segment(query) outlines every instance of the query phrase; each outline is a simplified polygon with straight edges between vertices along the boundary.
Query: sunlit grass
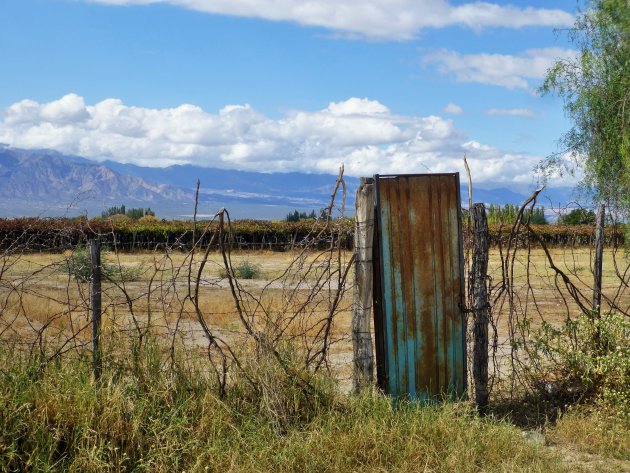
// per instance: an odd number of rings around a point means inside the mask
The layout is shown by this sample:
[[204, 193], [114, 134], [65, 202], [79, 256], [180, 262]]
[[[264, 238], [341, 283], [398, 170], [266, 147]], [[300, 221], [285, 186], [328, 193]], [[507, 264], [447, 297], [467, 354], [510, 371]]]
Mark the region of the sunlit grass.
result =
[[[320, 394], [305, 399], [296, 386], [287, 383], [267, 365], [260, 363], [255, 374], [272, 389], [262, 397], [237, 379], [222, 399], [211, 377], [204, 377], [199, 371], [187, 372], [183, 366], [173, 378], [168, 370], [155, 369], [155, 353], [149, 348], [141, 353], [141, 359], [135, 368], [111, 365], [100, 384], [92, 382], [89, 362], [74, 359], [51, 364], [43, 371], [5, 351], [0, 354], [0, 469], [4, 471], [165, 471], [269, 472], [424, 471], [439, 472], [504, 471], [527, 472], [535, 471], [558, 472], [569, 471], [554, 454], [524, 440], [519, 430], [504, 422], [480, 419], [464, 404], [425, 406], [400, 403], [394, 410], [390, 400], [381, 395], [339, 396], [331, 390], [332, 383], [323, 378], [318, 381]], [[123, 353], [108, 353], [106, 359], [118, 359]]]

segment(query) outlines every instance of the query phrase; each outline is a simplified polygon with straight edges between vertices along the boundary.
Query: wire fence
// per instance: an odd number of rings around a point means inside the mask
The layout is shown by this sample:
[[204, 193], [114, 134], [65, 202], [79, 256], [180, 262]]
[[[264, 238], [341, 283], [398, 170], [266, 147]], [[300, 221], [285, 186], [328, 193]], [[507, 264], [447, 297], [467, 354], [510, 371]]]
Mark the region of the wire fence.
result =
[[[295, 238], [281, 264], [267, 267], [262, 275], [259, 263], [248, 261], [242, 250], [252, 247], [236, 238], [228, 210], [220, 210], [211, 221], [197, 222], [195, 218], [189, 231], [166, 242], [134, 242], [132, 247], [119, 244], [115, 230], [76, 234], [73, 228], [50, 230], [46, 237], [26, 230], [17, 235], [5, 235], [0, 256], [0, 340], [3, 349], [37, 358], [42, 367], [63, 357], [89, 357], [96, 351], [92, 312], [94, 305], [94, 263], [88, 251], [91, 242], [97, 240], [103, 243], [102, 261], [98, 269], [103, 281], [97, 289], [102, 305], [99, 311], [102, 315], [98, 333], [105, 364], [132, 362], [135, 353], [148, 343], [159, 342], [164, 369], [175, 370], [201, 354], [207, 359], [201, 370], [216, 379], [219, 392], [223, 394], [234, 371], [257, 386], [256, 373], [248, 361], [252, 357], [266, 357], [306, 390], [315, 389], [309, 376], [320, 371], [332, 371], [350, 361], [341, 346], [349, 344], [349, 334], [340, 328], [338, 320], [351, 312], [351, 300], [348, 296], [353, 255], [343, 249], [352, 233], [344, 220], [346, 191], [341, 170], [324, 217], [299, 239]], [[257, 243], [256, 248], [273, 248], [274, 240]], [[146, 250], [139, 255], [127, 252], [139, 248]], [[349, 382], [350, 370], [345, 375]]]
[[[530, 224], [529, 219], [521, 217], [536, 205], [537, 192], [520, 208], [519, 218], [512, 224], [502, 225], [497, 244], [491, 251], [487, 281], [490, 315], [490, 367], [489, 388], [494, 399], [514, 399], [530, 394], [556, 401], [574, 400], [588, 395], [587, 377], [596, 376], [597, 366], [587, 366], [590, 361], [597, 364], [606, 351], [621, 353], [627, 349], [630, 311], [630, 261], [622, 239], [615, 236], [623, 233], [623, 225], [611, 224], [604, 234], [602, 217], [601, 243], [609, 244], [598, 256], [596, 246], [596, 227], [590, 226], [591, 235], [586, 245], [579, 241], [560, 247], [551, 247], [539, 233], [538, 227]], [[596, 338], [601, 329], [602, 320], [608, 320], [612, 317], [624, 319], [625, 347], [606, 347]], [[603, 271], [597, 271], [598, 260]], [[596, 353], [585, 353], [594, 347]]]
[[[159, 340], [163, 369], [178, 370], [192, 358], [204, 357], [203, 374], [215, 377], [218, 391], [222, 394], [236, 371], [253, 385], [261, 383], [248, 359], [265, 357], [307, 391], [316, 389], [308, 373], [331, 372], [349, 390], [353, 376], [351, 329], [354, 252], [348, 251], [354, 230], [344, 218], [346, 191], [341, 170], [323, 220], [316, 222], [298, 238], [293, 236], [288, 249], [286, 241], [246, 242], [236, 235], [228, 211], [220, 210], [211, 221], [193, 222], [189, 231], [164, 241], [121, 242], [114, 228], [77, 235], [74, 227], [50, 229], [47, 238], [25, 229], [18, 234], [6, 233], [0, 244], [0, 347], [37, 358], [42, 367], [63, 357], [91, 357], [93, 349], [91, 280], [92, 262], [88, 251], [89, 240], [97, 238], [104, 246], [101, 268], [102, 325], [100, 331], [105, 363], [134, 363], [134, 354], [150, 341]], [[529, 390], [570, 389], [550, 378], [540, 383], [550, 371], [535, 355], [532, 334], [546, 325], [557, 327], [593, 311], [595, 238], [566, 240], [562, 247], [551, 247], [540, 234], [539, 228], [520, 218], [514, 224], [498, 226], [490, 256], [487, 285], [490, 305], [490, 389], [492, 398], [514, 398]], [[617, 228], [608, 228], [608, 246], [604, 253], [600, 316], [613, 313], [630, 318], [630, 262]], [[282, 244], [284, 255], [249, 257], [247, 249], [275, 249]], [[465, 228], [464, 235], [466, 274], [470, 269], [473, 235]], [[520, 210], [536, 204], [536, 196]]]

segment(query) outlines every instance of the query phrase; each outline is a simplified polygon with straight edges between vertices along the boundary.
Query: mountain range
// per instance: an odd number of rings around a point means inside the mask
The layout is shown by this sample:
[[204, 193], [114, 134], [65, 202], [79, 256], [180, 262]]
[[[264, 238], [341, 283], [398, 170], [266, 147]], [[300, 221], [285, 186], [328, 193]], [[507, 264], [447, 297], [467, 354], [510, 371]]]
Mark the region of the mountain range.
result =
[[[190, 218], [193, 212], [196, 182], [200, 180], [199, 215], [211, 215], [223, 206], [229, 210], [233, 218], [277, 219], [296, 209], [303, 211], [318, 210], [328, 204], [337, 176], [322, 174], [292, 173], [264, 173], [208, 168], [190, 165], [177, 165], [164, 168], [143, 167], [111, 161], [98, 162], [75, 156], [69, 156], [50, 150], [27, 150], [0, 146], [0, 217], [37, 216], [74, 216], [87, 213], [91, 218], [111, 206], [124, 204], [128, 207], [150, 207], [161, 218]], [[522, 203], [528, 196], [505, 188], [487, 189], [473, 188], [474, 200], [493, 204]], [[568, 188], [547, 189], [543, 204], [547, 199], [556, 204], [571, 201], [572, 191]], [[352, 214], [358, 178], [346, 176], [348, 213]], [[462, 186], [462, 198], [467, 201], [467, 188]]]

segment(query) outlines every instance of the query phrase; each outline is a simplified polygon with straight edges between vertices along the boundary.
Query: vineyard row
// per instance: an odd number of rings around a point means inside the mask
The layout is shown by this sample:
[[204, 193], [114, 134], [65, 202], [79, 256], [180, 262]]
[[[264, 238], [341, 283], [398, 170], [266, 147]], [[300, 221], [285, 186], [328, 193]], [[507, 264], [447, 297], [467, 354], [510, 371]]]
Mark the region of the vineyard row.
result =
[[[79, 245], [98, 235], [104, 243], [126, 251], [149, 250], [164, 246], [185, 249], [192, 247], [193, 237], [204, 245], [210, 243], [216, 223], [184, 221], [163, 221], [145, 222], [96, 220], [98, 221], [23, 218], [19, 219], [0, 219], [0, 243], [3, 250], [18, 245], [36, 251], [59, 251]], [[339, 238], [344, 248], [351, 249], [353, 244], [354, 220], [350, 218], [329, 223], [304, 220], [296, 222], [248, 220], [233, 221], [230, 226], [232, 246], [239, 249], [265, 249], [284, 251], [298, 247], [307, 238], [317, 236], [323, 248], [330, 240]], [[561, 225], [532, 225], [533, 229], [548, 246], [583, 246], [592, 245], [594, 240], [594, 227], [586, 225], [569, 226]], [[490, 224], [490, 243], [495, 246], [506, 241], [511, 225]], [[605, 244], [619, 246], [624, 244], [624, 232], [622, 227], [608, 227], [606, 231]]]

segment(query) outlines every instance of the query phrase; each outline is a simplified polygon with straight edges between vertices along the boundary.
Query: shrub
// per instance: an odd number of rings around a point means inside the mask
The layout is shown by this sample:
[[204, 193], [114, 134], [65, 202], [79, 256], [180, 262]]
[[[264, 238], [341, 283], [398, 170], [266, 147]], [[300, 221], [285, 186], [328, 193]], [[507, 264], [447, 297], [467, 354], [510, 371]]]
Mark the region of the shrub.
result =
[[138, 223], [146, 224], [158, 222], [158, 218], [154, 215], [152, 214], [148, 214], [138, 219]]
[[115, 214], [108, 217], [107, 218], [108, 220], [115, 223], [122, 223], [127, 222], [131, 220], [131, 218], [125, 214]]
[[234, 273], [235, 277], [242, 279], [256, 279], [260, 278], [261, 274], [261, 266], [248, 260], [244, 260], [237, 265], [234, 269]]
[[[88, 249], [84, 246], [77, 246], [74, 250], [64, 261], [64, 271], [76, 280], [82, 282], [88, 282], [91, 278], [91, 257]], [[141, 266], [129, 267], [125, 267], [115, 264], [111, 264], [104, 261], [108, 252], [106, 250], [101, 252], [101, 271], [103, 279], [114, 281], [123, 281], [128, 282], [138, 280], [144, 272], [145, 268]]]
[[[233, 277], [240, 279], [257, 279], [261, 277], [261, 266], [248, 260], [244, 260], [233, 267]], [[223, 278], [227, 278], [228, 275], [224, 267], [219, 270], [219, 277]]]
[[78, 281], [84, 282], [89, 280], [91, 277], [91, 266], [90, 255], [85, 247], [77, 247], [64, 261], [64, 270], [72, 277]]
[[625, 316], [615, 313], [608, 313], [598, 318], [591, 314], [581, 314], [576, 320], [567, 320], [560, 328], [544, 322], [540, 329], [533, 332], [529, 349], [531, 363], [527, 369], [532, 386], [546, 398], [561, 402], [594, 401], [612, 409], [616, 414], [630, 419], [630, 341], [630, 322]]

